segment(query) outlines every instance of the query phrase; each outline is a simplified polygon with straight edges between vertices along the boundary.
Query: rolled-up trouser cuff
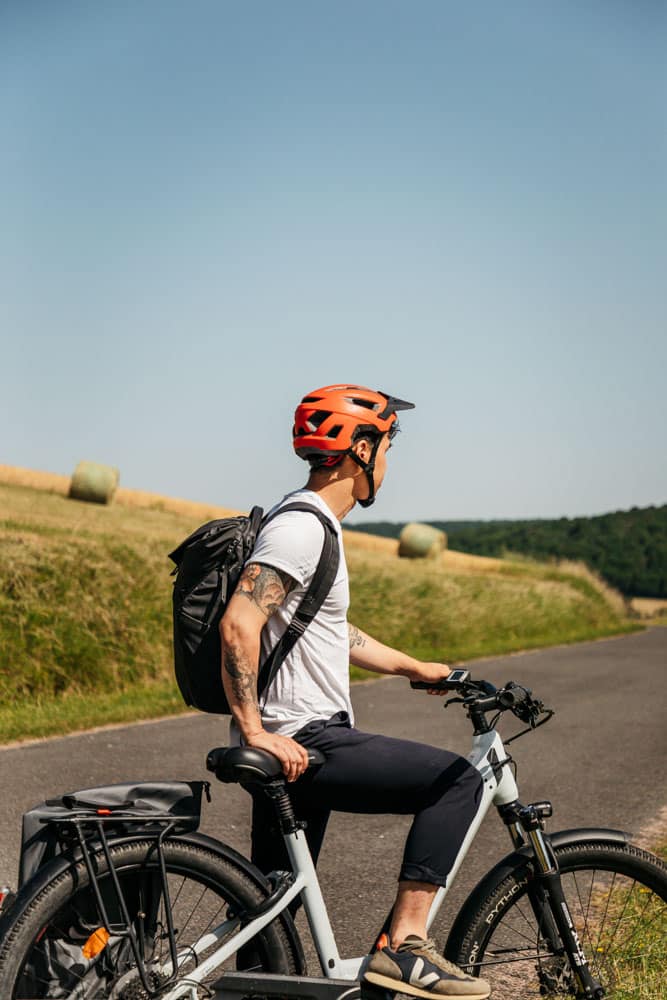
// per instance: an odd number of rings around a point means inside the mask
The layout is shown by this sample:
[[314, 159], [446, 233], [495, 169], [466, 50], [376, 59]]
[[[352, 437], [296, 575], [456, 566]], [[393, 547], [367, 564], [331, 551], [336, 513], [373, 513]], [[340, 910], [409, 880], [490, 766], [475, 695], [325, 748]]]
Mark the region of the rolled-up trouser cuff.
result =
[[398, 878], [399, 881], [418, 881], [436, 885], [440, 887], [446, 886], [448, 877], [427, 867], [412, 864], [402, 865]]

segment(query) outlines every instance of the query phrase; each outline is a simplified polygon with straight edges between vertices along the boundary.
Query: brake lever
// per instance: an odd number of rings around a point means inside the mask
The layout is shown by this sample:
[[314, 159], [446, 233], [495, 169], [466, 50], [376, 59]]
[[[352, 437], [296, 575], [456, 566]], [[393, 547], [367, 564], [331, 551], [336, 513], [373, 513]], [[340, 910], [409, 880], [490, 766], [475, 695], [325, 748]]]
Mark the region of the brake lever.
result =
[[459, 703], [464, 703], [464, 699], [460, 697], [451, 698], [446, 700], [442, 708], [446, 708], [452, 704]]
[[527, 729], [522, 730], [511, 737], [503, 741], [505, 746], [507, 746], [523, 735], [535, 730], [548, 722], [552, 718], [555, 713], [555, 710], [542, 708], [540, 713], [545, 716], [537, 721], [537, 716], [533, 716]]

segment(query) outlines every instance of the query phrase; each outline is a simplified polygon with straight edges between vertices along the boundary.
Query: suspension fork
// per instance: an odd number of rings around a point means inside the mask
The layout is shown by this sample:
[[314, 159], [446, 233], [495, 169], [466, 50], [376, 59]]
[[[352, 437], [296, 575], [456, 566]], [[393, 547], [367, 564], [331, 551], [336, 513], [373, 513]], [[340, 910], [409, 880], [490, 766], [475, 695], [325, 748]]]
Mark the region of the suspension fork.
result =
[[[534, 879], [529, 882], [527, 889], [527, 896], [541, 936], [553, 954], [560, 955], [564, 952], [548, 901], [548, 895], [541, 880]], [[514, 847], [518, 850], [528, 845], [528, 827], [532, 820], [532, 813], [524, 815], [524, 808], [517, 800], [500, 807], [499, 812], [508, 830]], [[541, 852], [543, 872], [552, 871], [554, 858], [547, 858], [546, 852]], [[541, 819], [547, 815], [546, 803], [540, 803], [531, 808], [536, 808]]]
[[532, 848], [535, 862], [535, 880], [528, 885], [527, 894], [541, 933], [551, 951], [556, 955], [566, 954], [579, 991], [578, 995], [587, 1000], [602, 1000], [606, 995], [604, 988], [592, 974], [583, 950], [563, 891], [558, 862], [549, 840], [544, 833], [544, 819], [552, 813], [550, 803], [542, 802], [519, 808], [516, 817]]

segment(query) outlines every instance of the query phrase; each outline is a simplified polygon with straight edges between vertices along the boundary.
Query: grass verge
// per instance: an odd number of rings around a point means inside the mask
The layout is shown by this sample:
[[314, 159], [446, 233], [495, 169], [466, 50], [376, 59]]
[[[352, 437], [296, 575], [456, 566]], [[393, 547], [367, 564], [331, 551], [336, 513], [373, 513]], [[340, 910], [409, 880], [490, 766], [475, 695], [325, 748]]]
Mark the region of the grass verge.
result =
[[175, 685], [168, 679], [148, 685], [136, 685], [130, 690], [100, 693], [91, 698], [89, 694], [70, 693], [29, 703], [21, 701], [11, 705], [4, 705], [0, 710], [0, 743], [44, 737], [91, 729], [104, 725], [128, 723], [183, 713], [186, 708]]
[[[611, 982], [618, 984], [610, 993], [610, 1000], [667, 1000], [667, 905], [656, 896], [634, 885], [629, 891], [626, 887], [615, 886], [604, 900], [605, 925], [613, 929], [608, 940], [601, 934], [596, 949]], [[667, 862], [667, 842], [663, 842], [653, 853]]]
[[[169, 563], [165, 554], [199, 523], [202, 517], [154, 507], [98, 506], [71, 501], [62, 495], [16, 486], [0, 486], [0, 742], [57, 734], [109, 723], [155, 717], [183, 710], [172, 673]], [[398, 560], [393, 547], [364, 547], [351, 532], [345, 542], [352, 583], [350, 620], [385, 642], [424, 659], [448, 662], [618, 634], [641, 627], [625, 618], [622, 604], [581, 567], [558, 567], [538, 563], [467, 558], [461, 563]]]

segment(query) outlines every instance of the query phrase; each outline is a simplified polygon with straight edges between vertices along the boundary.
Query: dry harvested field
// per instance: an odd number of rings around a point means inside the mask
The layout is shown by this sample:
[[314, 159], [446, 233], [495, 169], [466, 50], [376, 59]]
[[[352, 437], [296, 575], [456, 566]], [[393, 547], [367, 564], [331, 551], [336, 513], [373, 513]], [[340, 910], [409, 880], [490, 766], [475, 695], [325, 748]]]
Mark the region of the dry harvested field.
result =
[[[183, 499], [166, 497], [158, 494], [120, 487], [117, 491], [113, 502], [122, 506], [158, 510], [204, 520], [239, 514], [239, 510]], [[0, 464], [0, 483], [31, 488], [66, 496], [69, 490], [70, 476]], [[446, 566], [456, 572], [474, 572], [497, 571], [503, 564], [501, 560], [469, 555], [452, 551], [445, 551], [442, 558]], [[349, 550], [369, 551], [393, 554], [397, 552], [398, 544], [395, 540], [358, 532], [344, 532], [345, 547]]]
[[667, 599], [647, 598], [636, 597], [631, 599], [630, 604], [632, 608], [638, 615], [641, 619], [649, 619], [664, 615], [667, 611]]
[[[123, 506], [161, 510], [193, 517], [201, 517], [202, 520], [233, 515], [240, 512], [231, 509], [203, 503], [167, 497], [153, 493], [119, 487], [113, 502]], [[31, 488], [67, 496], [70, 484], [70, 477], [65, 475], [26, 469], [19, 467], [0, 465], [0, 483]]]

